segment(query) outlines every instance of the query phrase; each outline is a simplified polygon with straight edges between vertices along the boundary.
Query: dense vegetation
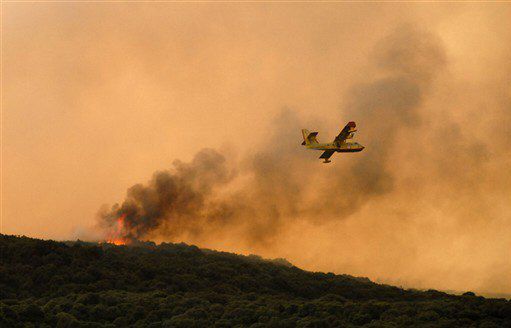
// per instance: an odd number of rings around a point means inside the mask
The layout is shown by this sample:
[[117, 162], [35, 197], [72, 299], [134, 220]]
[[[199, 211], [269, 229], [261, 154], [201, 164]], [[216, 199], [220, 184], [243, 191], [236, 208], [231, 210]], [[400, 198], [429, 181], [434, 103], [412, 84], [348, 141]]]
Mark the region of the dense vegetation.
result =
[[467, 292], [464, 296], [455, 296], [432, 290], [423, 292], [376, 284], [366, 279], [328, 273], [313, 273], [301, 270], [283, 260], [266, 261], [254, 256], [243, 256], [200, 249], [182, 244], [164, 244], [157, 246], [149, 242], [133, 247], [94, 244], [81, 242], [66, 243], [0, 235], [0, 327], [235, 327], [350, 327], [354, 326], [377, 327], [511, 327], [511, 302], [503, 299], [486, 299]]

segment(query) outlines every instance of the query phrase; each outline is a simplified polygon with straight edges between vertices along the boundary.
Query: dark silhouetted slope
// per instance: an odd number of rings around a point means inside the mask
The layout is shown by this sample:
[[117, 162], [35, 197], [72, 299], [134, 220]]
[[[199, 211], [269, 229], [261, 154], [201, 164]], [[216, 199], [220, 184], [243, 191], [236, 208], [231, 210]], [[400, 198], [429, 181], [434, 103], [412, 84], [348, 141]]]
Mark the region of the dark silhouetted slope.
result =
[[143, 243], [133, 247], [106, 245], [79, 242], [65, 243], [12, 236], [0, 235], [0, 326], [13, 327], [30, 325], [52, 327], [122, 327], [129, 326], [152, 327], [231, 327], [236, 326], [269, 327], [345, 327], [356, 326], [379, 327], [511, 327], [511, 303], [503, 299], [487, 299], [468, 293], [462, 296], [455, 296], [436, 291], [417, 291], [376, 284], [364, 278], [303, 271], [282, 260], [267, 261], [255, 256], [243, 256], [201, 249], [183, 244], [161, 244]]

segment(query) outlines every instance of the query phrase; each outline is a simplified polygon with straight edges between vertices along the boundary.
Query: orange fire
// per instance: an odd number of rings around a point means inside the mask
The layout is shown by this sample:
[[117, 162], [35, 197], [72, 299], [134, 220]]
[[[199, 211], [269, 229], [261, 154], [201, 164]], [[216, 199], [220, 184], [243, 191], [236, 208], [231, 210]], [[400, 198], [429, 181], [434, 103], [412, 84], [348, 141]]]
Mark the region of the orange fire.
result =
[[117, 219], [115, 224], [112, 228], [108, 235], [107, 241], [105, 242], [110, 243], [116, 245], [125, 245], [130, 243], [130, 239], [123, 237], [124, 233], [126, 229], [125, 218], [126, 220], [126, 215], [124, 214]]
[[124, 245], [128, 244], [128, 240], [121, 238], [117, 239], [109, 240], [106, 242], [116, 245]]

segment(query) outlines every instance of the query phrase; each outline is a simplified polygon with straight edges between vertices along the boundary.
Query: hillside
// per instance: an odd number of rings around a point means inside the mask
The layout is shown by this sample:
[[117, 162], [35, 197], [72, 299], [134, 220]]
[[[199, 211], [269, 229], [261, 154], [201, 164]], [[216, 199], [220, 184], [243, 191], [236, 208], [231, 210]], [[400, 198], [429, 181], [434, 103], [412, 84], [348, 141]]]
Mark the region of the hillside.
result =
[[376, 284], [364, 278], [304, 271], [291, 265], [284, 260], [267, 261], [255, 256], [243, 256], [201, 249], [183, 244], [160, 244], [144, 243], [134, 247], [95, 244], [82, 242], [66, 243], [12, 236], [0, 235], [0, 327], [124, 327], [128, 326], [149, 327], [351, 327], [511, 327], [511, 302], [503, 299], [486, 299], [467, 292], [462, 296], [455, 296], [432, 290], [428, 291], [405, 290], [395, 287]]

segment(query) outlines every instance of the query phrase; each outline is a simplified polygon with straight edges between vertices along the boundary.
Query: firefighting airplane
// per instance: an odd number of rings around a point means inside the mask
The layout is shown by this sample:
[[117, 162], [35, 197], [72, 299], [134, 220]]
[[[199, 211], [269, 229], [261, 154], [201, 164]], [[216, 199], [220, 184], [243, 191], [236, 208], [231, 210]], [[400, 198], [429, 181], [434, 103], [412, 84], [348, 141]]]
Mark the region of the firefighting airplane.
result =
[[303, 139], [302, 145], [305, 145], [307, 149], [322, 150], [324, 151], [319, 158], [324, 159], [324, 163], [328, 163], [332, 162], [328, 159], [336, 152], [358, 152], [362, 151], [365, 147], [361, 145], [356, 142], [348, 142], [345, 140], [353, 138], [354, 134], [357, 130], [356, 129], [356, 123], [352, 121], [349, 121], [332, 143], [319, 143], [316, 138], [318, 132], [310, 132], [306, 129], [302, 129]]

